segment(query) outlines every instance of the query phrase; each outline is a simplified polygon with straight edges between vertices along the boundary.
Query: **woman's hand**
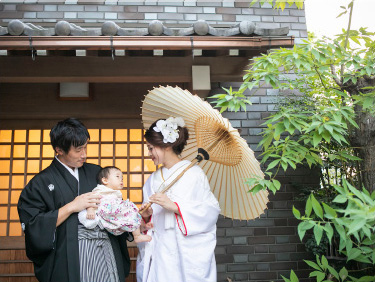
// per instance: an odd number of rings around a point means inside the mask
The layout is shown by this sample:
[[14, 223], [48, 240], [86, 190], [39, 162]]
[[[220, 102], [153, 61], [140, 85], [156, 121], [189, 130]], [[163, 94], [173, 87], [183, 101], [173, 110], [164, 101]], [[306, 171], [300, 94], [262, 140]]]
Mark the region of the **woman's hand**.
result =
[[177, 205], [169, 199], [169, 198], [166, 194], [160, 193], [156, 193], [150, 197], [149, 200], [152, 203], [158, 204], [159, 205], [165, 209], [166, 209], [175, 213], [179, 214], [179, 211]]
[[140, 212], [142, 212], [141, 215], [143, 219], [145, 222], [149, 222], [150, 220], [151, 215], [152, 217], [153, 211], [153, 210], [151, 206], [147, 208], [146, 207], [148, 203], [144, 203], [144, 205], [143, 203], [139, 209]]

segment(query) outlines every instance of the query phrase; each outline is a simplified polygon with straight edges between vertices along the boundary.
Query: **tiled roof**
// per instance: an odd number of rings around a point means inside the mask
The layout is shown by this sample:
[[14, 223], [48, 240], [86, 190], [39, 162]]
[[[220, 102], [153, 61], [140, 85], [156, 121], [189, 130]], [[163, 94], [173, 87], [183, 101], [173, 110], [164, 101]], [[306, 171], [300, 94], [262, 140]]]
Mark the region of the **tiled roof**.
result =
[[8, 27], [0, 27], [0, 35], [23, 36], [190, 36], [194, 35], [203, 36], [244, 36], [248, 37], [257, 36], [286, 36], [289, 32], [289, 27], [273, 28], [259, 28], [256, 23], [249, 21], [243, 21], [230, 28], [217, 28], [212, 26], [204, 20], [199, 20], [195, 22], [188, 28], [170, 28], [166, 26], [159, 20], [154, 20], [149, 23], [147, 28], [122, 28], [113, 21], [105, 21], [100, 28], [83, 28], [75, 24], [64, 21], [60, 21], [56, 23], [55, 27], [51, 28], [47, 28], [29, 23], [25, 23], [20, 20], [13, 20], [9, 22]]

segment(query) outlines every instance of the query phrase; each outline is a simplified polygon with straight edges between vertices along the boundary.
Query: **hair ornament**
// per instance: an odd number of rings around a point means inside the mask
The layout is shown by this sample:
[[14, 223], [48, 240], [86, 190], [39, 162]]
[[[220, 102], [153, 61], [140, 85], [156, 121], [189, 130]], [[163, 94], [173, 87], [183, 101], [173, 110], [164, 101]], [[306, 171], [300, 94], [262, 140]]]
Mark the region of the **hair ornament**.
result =
[[169, 117], [168, 119], [162, 120], [157, 121], [156, 125], [153, 129], [154, 131], [159, 132], [163, 135], [163, 142], [166, 143], [173, 143], [178, 139], [179, 135], [179, 133], [178, 126], [182, 127], [186, 125], [182, 117], [178, 117], [174, 118], [173, 117]]

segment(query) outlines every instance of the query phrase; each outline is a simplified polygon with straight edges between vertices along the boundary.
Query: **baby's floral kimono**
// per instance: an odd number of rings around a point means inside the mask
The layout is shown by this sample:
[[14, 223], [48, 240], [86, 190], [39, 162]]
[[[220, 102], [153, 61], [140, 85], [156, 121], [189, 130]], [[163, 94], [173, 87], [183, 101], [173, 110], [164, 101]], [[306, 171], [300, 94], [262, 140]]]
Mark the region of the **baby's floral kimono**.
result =
[[98, 185], [92, 192], [103, 196], [97, 209], [95, 219], [90, 220], [86, 218], [87, 212], [85, 209], [78, 214], [79, 221], [88, 229], [92, 229], [98, 226], [102, 229], [105, 229], [112, 234], [117, 236], [125, 232], [131, 232], [137, 229], [141, 223], [141, 217], [138, 212], [138, 209], [133, 202], [127, 200], [123, 200], [121, 191], [117, 190], [114, 190], [103, 185]]

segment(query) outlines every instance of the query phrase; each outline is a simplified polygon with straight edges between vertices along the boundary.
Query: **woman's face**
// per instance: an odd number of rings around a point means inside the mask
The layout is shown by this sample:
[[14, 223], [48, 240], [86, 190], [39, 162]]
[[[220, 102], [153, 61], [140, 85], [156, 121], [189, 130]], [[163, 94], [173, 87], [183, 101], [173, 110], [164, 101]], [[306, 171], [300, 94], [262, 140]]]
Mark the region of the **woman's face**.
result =
[[160, 147], [156, 147], [147, 142], [146, 142], [149, 154], [149, 155], [156, 166], [159, 165], [163, 164], [165, 159], [165, 149]]

